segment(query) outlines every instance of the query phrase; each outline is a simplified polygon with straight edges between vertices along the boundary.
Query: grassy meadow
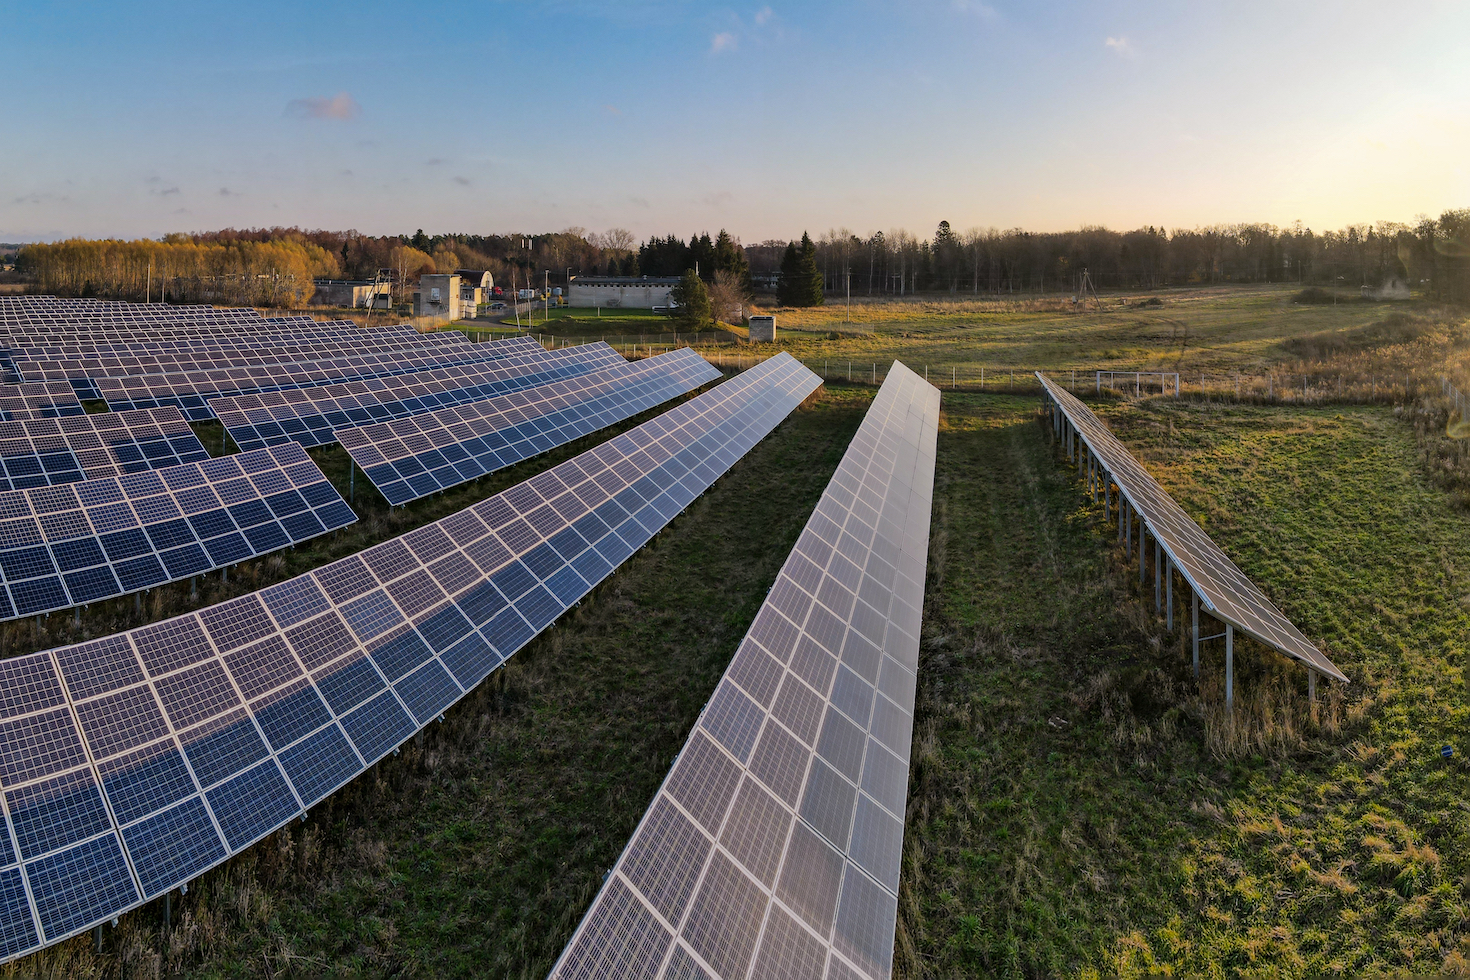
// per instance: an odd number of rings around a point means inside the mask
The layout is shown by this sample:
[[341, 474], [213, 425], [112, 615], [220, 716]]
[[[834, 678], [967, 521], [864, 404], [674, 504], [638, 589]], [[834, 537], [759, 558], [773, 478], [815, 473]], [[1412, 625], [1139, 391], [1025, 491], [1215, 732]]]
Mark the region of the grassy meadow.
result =
[[[839, 350], [921, 366], [946, 354], [989, 365], [1241, 372], [1304, 367], [1345, 375], [1351, 397], [1288, 401], [1211, 396], [1094, 399], [1095, 409], [1230, 556], [1353, 680], [1307, 703], [1304, 673], [1250, 642], [1237, 647], [1237, 717], [1221, 713], [1223, 651], [1206, 644], [1200, 683], [1190, 673], [1183, 604], [1170, 633], [1115, 538], [1040, 424], [1036, 397], [962, 389], [944, 392], [895, 966], [898, 977], [1344, 976], [1470, 971], [1470, 771], [1463, 655], [1470, 618], [1470, 468], [1464, 441], [1447, 438], [1445, 404], [1366, 380], [1460, 364], [1465, 315], [1414, 307], [1294, 305], [1285, 289], [1162, 292], [1163, 305], [1075, 313], [1049, 300], [864, 304], [865, 330], [843, 327], [841, 307], [778, 313], [784, 348], [808, 361]], [[124, 917], [98, 956], [85, 936], [1, 969], [0, 975], [72, 977], [545, 976], [663, 778], [862, 418], [874, 388], [836, 382], [791, 417], [602, 586], [418, 738], [297, 823], [195, 882], [165, 931], [160, 902]], [[107, 633], [260, 587], [443, 516], [603, 440], [626, 424], [440, 496], [392, 512], [357, 474], [358, 526], [202, 582], [198, 600], [182, 585], [70, 616], [0, 626], [6, 649], [20, 652]], [[347, 456], [336, 448], [312, 453], [346, 494]], [[204, 443], [219, 452], [219, 428], [201, 426]]]

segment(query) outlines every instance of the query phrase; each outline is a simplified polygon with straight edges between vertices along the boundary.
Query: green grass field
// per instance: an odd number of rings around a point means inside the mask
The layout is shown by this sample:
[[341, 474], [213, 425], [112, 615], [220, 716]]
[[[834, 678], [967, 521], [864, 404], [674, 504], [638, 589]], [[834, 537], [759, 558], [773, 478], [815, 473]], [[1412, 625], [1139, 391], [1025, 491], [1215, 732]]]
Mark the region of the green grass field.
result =
[[[1237, 649], [1237, 719], [1222, 714], [1222, 651], [1207, 645], [1202, 683], [1193, 681], [1184, 631], [1167, 632], [1100, 512], [1050, 441], [1034, 397], [944, 392], [895, 967], [900, 977], [1355, 976], [1470, 969], [1470, 772], [1463, 656], [1470, 619], [1470, 541], [1464, 440], [1446, 439], [1444, 412], [1428, 403], [1249, 404], [1217, 399], [1099, 400], [1097, 411], [1228, 554], [1353, 680], [1308, 706], [1303, 673], [1252, 643]], [[838, 384], [792, 416], [605, 584], [425, 733], [296, 824], [194, 883], [165, 933], [159, 903], [124, 917], [99, 958], [85, 936], [0, 970], [8, 976], [544, 976], [647, 806], [862, 418], [874, 389]], [[1192, 329], [1211, 334], [1222, 368], [1317, 355], [1360, 366], [1431, 364], [1461, 349], [1462, 316], [1422, 331], [1380, 330], [1381, 307], [1283, 309], [1270, 291], [1247, 291], [1188, 312]], [[603, 440], [624, 425], [460, 489], [393, 512], [357, 477], [359, 524], [339, 535], [207, 580], [199, 603], [249, 591], [452, 512]], [[1074, 338], [1034, 336], [1024, 310], [1011, 337], [998, 325], [961, 329], [938, 314], [865, 338], [804, 343], [956, 343], [1095, 355], [1103, 322]], [[15, 653], [137, 625], [130, 600], [47, 621], [8, 624], [1, 639]], [[161, 618], [191, 605], [184, 586], [155, 590], [141, 618]], [[346, 455], [336, 448], [313, 453], [345, 492]], [[200, 427], [215, 452], [219, 429]]]

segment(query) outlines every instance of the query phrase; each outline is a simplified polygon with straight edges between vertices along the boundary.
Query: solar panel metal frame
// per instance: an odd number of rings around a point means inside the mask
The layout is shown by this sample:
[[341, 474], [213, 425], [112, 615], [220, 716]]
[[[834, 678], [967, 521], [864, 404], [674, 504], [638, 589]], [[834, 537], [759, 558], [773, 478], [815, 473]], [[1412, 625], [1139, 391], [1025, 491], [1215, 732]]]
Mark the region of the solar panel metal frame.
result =
[[354, 523], [357, 517], [301, 446], [289, 445], [109, 478], [0, 493], [0, 622], [116, 598], [263, 555]]
[[[0, 839], [0, 960], [8, 961], [81, 932], [177, 887], [266, 836], [374, 764], [452, 704], [621, 564], [820, 386], [820, 379], [784, 353], [682, 405], [469, 509], [278, 585], [197, 612], [87, 643], [0, 662], [0, 800], [7, 818]], [[595, 479], [630, 470], [618, 490]]]
[[719, 371], [688, 347], [635, 362], [621, 362], [609, 368], [507, 394], [367, 426], [336, 429], [337, 439], [391, 505], [404, 504], [477, 478], [573, 440], [693, 390], [721, 376]]
[[940, 397], [938, 390], [896, 361], [676, 762], [551, 973], [556, 980], [591, 978], [826, 976], [885, 978], [891, 974]]
[[240, 447], [271, 445], [290, 440], [309, 447], [336, 442], [336, 427], [385, 421], [533, 387], [626, 361], [607, 344], [596, 343], [550, 351], [545, 351], [479, 364], [462, 364], [423, 371], [285, 391], [210, 400], [209, 407]]
[[1341, 682], [1349, 680], [1260, 590], [1148, 472], [1105, 424], [1080, 400], [1038, 370], [1037, 376], [1050, 400], [1065, 417], [1108, 474], [1210, 614], [1286, 656]]

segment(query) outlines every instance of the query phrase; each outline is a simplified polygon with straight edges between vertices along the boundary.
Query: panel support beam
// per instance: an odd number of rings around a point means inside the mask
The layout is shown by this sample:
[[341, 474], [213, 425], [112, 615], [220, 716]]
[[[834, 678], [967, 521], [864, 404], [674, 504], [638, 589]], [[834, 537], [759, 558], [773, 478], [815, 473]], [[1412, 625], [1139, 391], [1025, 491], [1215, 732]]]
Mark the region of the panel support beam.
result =
[[1233, 648], [1234, 626], [1227, 622], [1226, 627], [1226, 673], [1225, 677], [1226, 693], [1226, 711], [1233, 714]]
[[1197, 592], [1191, 587], [1192, 625], [1193, 670], [1194, 679], [1198, 682], [1200, 674], [1200, 642], [1199, 619], [1199, 597]]

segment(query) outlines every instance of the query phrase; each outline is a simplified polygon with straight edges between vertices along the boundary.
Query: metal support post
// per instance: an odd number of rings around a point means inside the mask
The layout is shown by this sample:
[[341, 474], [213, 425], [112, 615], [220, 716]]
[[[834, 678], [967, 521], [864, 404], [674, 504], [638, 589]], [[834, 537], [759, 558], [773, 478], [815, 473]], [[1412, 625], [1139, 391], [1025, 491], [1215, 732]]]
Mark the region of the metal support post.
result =
[[103, 948], [103, 940], [102, 925], [99, 923], [95, 928], [94, 932], [96, 952], [101, 955]]
[[1193, 655], [1193, 672], [1195, 680], [1198, 681], [1200, 672], [1199, 639], [1200, 635], [1199, 628], [1199, 598], [1197, 592], [1191, 587]]
[[1309, 702], [1315, 703], [1316, 699], [1316, 690], [1317, 672], [1313, 668], [1308, 668], [1308, 686]]
[[1234, 628], [1232, 624], [1226, 623], [1226, 702], [1227, 712], [1233, 713], [1233, 638]]
[[1124, 510], [1123, 522], [1124, 532], [1123, 537], [1125, 544], [1125, 556], [1131, 558], [1132, 550], [1132, 535], [1133, 515], [1130, 507]]
[[1160, 610], [1161, 604], [1161, 546], [1155, 534], [1154, 545], [1154, 565], [1156, 612]]
[[1110, 508], [1111, 484], [1110, 475], [1104, 472], [1101, 480], [1103, 488], [1104, 520], [1106, 521], [1110, 519]]
[[1165, 601], [1167, 612], [1167, 628], [1171, 633], [1173, 630], [1173, 615], [1172, 582], [1174, 575], [1174, 571], [1171, 558], [1166, 557], [1166, 565], [1165, 584], [1166, 597]]
[[1146, 527], [1144, 522], [1140, 516], [1139, 525], [1139, 539], [1140, 583], [1142, 586], [1146, 581], [1147, 562], [1146, 543]]
[[172, 893], [171, 890], [165, 894], [165, 929], [169, 928], [171, 924], [171, 901]]

